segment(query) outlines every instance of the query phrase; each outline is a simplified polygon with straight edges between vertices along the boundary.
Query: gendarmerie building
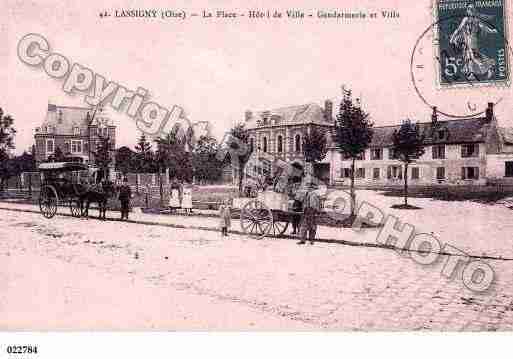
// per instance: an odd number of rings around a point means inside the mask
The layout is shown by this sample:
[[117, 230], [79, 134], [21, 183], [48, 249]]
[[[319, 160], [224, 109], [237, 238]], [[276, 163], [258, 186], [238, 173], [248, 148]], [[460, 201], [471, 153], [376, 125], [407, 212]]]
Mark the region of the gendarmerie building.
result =
[[[369, 147], [355, 163], [355, 182], [361, 185], [403, 185], [403, 176], [407, 175], [411, 185], [454, 185], [475, 184], [483, 185], [492, 182], [513, 182], [513, 131], [499, 127], [492, 103], [487, 106], [486, 116], [466, 119], [444, 120], [440, 119], [435, 107], [430, 121], [417, 123], [420, 134], [424, 137], [425, 153], [409, 165], [408, 173], [404, 174], [404, 164], [398, 160], [393, 150], [393, 133], [399, 130], [400, 125], [375, 127], [371, 143]], [[332, 146], [327, 156], [331, 164], [330, 183], [335, 184], [349, 183], [351, 162]]]

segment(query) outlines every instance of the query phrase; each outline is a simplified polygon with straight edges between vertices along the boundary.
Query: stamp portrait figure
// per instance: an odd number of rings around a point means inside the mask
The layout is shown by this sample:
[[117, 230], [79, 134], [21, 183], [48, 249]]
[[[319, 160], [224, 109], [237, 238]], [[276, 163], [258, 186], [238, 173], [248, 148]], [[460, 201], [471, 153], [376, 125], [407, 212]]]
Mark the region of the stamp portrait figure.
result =
[[473, 4], [469, 4], [466, 9], [466, 15], [457, 28], [452, 34], [450, 38], [450, 44], [454, 47], [456, 51], [461, 53], [463, 58], [463, 64], [462, 73], [469, 79], [473, 79], [484, 76], [488, 79], [492, 78], [496, 70], [496, 64], [495, 60], [485, 55], [480, 48], [480, 39], [488, 34], [498, 34], [497, 30], [489, 26], [485, 20], [493, 17], [489, 15], [481, 14], [477, 12]]

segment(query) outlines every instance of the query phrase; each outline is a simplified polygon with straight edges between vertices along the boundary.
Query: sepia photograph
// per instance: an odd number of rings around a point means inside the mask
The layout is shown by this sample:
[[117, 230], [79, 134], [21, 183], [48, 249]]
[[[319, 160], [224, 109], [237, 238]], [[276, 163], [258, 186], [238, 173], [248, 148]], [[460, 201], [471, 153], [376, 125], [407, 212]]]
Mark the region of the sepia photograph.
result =
[[[229, 348], [231, 341], [268, 349], [277, 345], [270, 332], [306, 346], [311, 338], [321, 342], [333, 333], [361, 348], [371, 341], [400, 340], [414, 334], [436, 346], [436, 335], [474, 334], [483, 340], [508, 339], [513, 327], [513, 96], [511, 88], [512, 5], [510, 0], [278, 1], [108, 1], [4, 0], [0, 17], [0, 225], [0, 358], [43, 358], [69, 354], [56, 343], [88, 347], [86, 333], [121, 335], [116, 345], [133, 345], [139, 341], [130, 334], [155, 334], [163, 344], [170, 341], [197, 348], [210, 341]], [[225, 345], [209, 335], [231, 334]], [[326, 355], [305, 349], [299, 356]], [[356, 343], [359, 332], [374, 336]], [[128, 350], [119, 356], [142, 356]], [[103, 353], [84, 349], [88, 357]], [[270, 335], [268, 347], [259, 335]], [[245, 344], [242, 333], [253, 335]], [[25, 332], [32, 337], [8, 336]], [[370, 356], [382, 355], [379, 346]]]

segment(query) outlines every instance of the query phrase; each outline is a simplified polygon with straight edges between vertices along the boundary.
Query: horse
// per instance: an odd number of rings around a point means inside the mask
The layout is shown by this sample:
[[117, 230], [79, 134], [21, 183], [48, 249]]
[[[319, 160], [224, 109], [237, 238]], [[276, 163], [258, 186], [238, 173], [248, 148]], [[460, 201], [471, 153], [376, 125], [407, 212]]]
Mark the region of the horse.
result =
[[112, 181], [103, 181], [101, 185], [88, 188], [84, 193], [79, 196], [79, 200], [82, 217], [83, 216], [87, 219], [89, 218], [88, 211], [91, 202], [98, 203], [99, 215], [98, 219], [106, 220], [107, 202], [109, 198], [114, 197], [117, 192], [117, 188]]

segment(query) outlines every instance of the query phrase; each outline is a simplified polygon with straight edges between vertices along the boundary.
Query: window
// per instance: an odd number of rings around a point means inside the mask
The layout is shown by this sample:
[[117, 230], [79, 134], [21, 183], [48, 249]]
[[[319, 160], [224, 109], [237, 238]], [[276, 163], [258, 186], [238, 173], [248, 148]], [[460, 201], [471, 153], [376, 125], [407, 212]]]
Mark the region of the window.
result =
[[479, 153], [479, 148], [478, 144], [463, 144], [461, 147], [461, 157], [465, 158], [466, 157], [478, 157]]
[[462, 179], [479, 179], [479, 167], [462, 167]]
[[393, 148], [389, 148], [389, 154], [388, 158], [392, 160], [392, 159], [396, 159], [398, 158], [397, 154], [398, 154], [397, 150]]
[[64, 152], [66, 153], [70, 153], [71, 151], [71, 145], [69, 141], [66, 141], [64, 144]]
[[365, 168], [358, 168], [356, 171], [356, 178], [365, 178]]
[[349, 168], [342, 168], [341, 175], [341, 177], [346, 178], [350, 178], [351, 176], [351, 169]]
[[402, 167], [400, 166], [389, 166], [387, 170], [387, 178], [390, 179], [402, 179]]
[[436, 145], [432, 147], [432, 158], [435, 159], [445, 159], [445, 145]]
[[280, 134], [278, 137], [277, 150], [277, 152], [281, 153], [282, 151], [283, 153], [283, 138]]
[[361, 153], [357, 155], [356, 159], [359, 160], [365, 160], [365, 151], [361, 152]]
[[49, 153], [53, 153], [54, 151], [54, 140], [52, 139], [47, 139], [46, 144], [46, 152]]
[[73, 130], [73, 134], [76, 135], [80, 135], [80, 128], [78, 127], [74, 127]]
[[254, 150], [254, 138], [250, 138], [250, 151], [253, 152]]
[[97, 129], [96, 127], [92, 127], [90, 128], [91, 134], [91, 136], [96, 136], [97, 134]]
[[265, 152], [266, 154], [267, 150], [267, 145], [268, 145], [267, 141], [267, 137], [264, 137], [263, 140], [263, 152]]
[[511, 161], [506, 161], [505, 164], [505, 177], [513, 177], [513, 162]]
[[412, 180], [416, 180], [420, 178], [420, 174], [419, 167], [412, 167], [411, 170], [411, 178]]
[[301, 137], [299, 134], [295, 136], [295, 151], [297, 152], [301, 152]]
[[71, 143], [71, 152], [74, 153], [82, 153], [82, 141], [80, 140], [72, 140]]
[[379, 179], [380, 177], [380, 169], [378, 168], [373, 168], [373, 179]]
[[445, 179], [445, 167], [437, 167], [436, 170], [436, 178], [437, 180], [441, 180]]
[[382, 154], [383, 152], [381, 148], [376, 148], [378, 149], [371, 149], [371, 160], [381, 160], [382, 158]]

